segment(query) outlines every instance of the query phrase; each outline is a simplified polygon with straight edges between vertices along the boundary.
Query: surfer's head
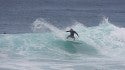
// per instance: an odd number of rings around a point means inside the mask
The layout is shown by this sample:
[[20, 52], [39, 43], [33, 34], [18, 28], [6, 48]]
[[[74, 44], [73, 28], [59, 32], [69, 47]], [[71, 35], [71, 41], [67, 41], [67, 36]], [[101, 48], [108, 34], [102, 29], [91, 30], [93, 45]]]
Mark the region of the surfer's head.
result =
[[71, 31], [73, 31], [72, 27], [70, 30]]

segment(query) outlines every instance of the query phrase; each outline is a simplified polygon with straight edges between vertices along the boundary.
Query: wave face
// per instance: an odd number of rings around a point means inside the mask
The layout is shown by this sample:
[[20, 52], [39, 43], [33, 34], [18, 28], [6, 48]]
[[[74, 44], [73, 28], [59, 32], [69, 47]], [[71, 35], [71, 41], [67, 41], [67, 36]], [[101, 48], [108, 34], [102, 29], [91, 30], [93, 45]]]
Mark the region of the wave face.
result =
[[[34, 33], [20, 34], [1, 34], [0, 37], [0, 47], [1, 57], [14, 57], [14, 56], [30, 58], [39, 58], [58, 59], [83, 59], [86, 57], [98, 57], [102, 56], [115, 57], [124, 57], [123, 55], [125, 51], [124, 48], [125, 50], [125, 28], [120, 28], [116, 26], [115, 26], [108, 21], [108, 18], [104, 18], [100, 24], [101, 25], [91, 27], [87, 27], [80, 23], [76, 21], [73, 25], [64, 29], [60, 29], [56, 27], [50, 23], [41, 18], [35, 21], [32, 26], [32, 31], [33, 29]], [[69, 28], [72, 28], [77, 31], [80, 37], [78, 38], [76, 35], [76, 41], [72, 41], [66, 40], [66, 36], [69, 34], [64, 31], [71, 29]]]
[[[56, 27], [49, 22], [41, 18], [38, 18], [32, 25], [32, 27], [33, 33], [19, 34], [0, 34], [0, 70], [115, 70], [124, 70], [125, 64], [124, 56], [125, 50], [125, 28], [121, 28], [116, 26], [112, 24], [108, 21], [108, 18], [103, 18], [103, 19], [98, 26], [88, 27], [87, 27], [80, 23], [76, 21], [75, 21], [73, 25], [65, 28], [61, 28]], [[75, 36], [77, 40], [73, 41], [72, 40], [72, 39], [67, 40], [66, 37], [70, 34], [65, 32], [65, 31], [70, 29], [71, 28], [72, 28], [78, 33], [80, 37]]]

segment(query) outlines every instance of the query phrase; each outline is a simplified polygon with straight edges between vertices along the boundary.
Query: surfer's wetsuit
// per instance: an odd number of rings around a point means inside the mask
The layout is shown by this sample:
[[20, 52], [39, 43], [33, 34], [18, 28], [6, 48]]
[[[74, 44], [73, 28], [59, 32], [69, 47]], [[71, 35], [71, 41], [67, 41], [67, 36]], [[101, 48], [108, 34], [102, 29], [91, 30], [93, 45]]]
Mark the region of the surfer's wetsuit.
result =
[[79, 37], [78, 33], [72, 29], [71, 29], [68, 31], [65, 32], [70, 32], [70, 34], [71, 35], [67, 36], [67, 39], [70, 37], [74, 39], [75, 40], [74, 34], [75, 34]]

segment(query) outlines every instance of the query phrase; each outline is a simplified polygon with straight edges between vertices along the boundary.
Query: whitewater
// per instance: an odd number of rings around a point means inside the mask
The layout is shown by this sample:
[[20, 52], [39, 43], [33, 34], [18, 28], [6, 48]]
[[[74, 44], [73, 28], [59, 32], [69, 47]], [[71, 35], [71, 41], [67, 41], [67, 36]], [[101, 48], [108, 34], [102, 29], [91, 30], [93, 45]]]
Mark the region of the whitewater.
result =
[[[68, 27], [63, 28], [59, 28], [53, 25], [49, 22], [43, 19], [44, 18], [39, 18], [34, 21], [31, 26], [33, 33], [15, 34], [0, 34], [0, 70], [124, 70], [125, 68], [125, 59], [124, 61], [125, 55], [124, 56], [125, 50], [125, 28], [121, 28], [112, 24], [108, 19], [104, 17], [98, 26], [96, 26], [88, 27], [79, 22], [75, 20], [73, 25]], [[68, 41], [65, 37], [69, 34], [64, 31], [71, 29], [69, 28], [73, 28], [78, 33], [80, 37], [74, 36], [76, 37], [76, 41]]]

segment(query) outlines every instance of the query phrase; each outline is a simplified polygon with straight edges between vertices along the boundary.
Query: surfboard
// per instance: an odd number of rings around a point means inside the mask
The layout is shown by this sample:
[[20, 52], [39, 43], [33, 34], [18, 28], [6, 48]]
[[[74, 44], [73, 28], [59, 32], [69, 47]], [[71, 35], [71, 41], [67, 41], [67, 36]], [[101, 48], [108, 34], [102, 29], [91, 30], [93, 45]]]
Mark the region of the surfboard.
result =
[[74, 41], [70, 40], [66, 40], [66, 42], [76, 44], [81, 44], [83, 43], [77, 40]]

